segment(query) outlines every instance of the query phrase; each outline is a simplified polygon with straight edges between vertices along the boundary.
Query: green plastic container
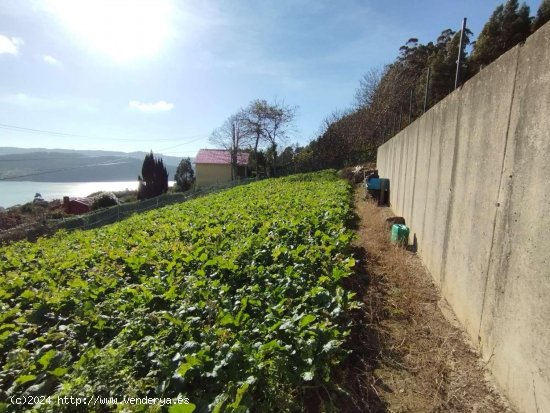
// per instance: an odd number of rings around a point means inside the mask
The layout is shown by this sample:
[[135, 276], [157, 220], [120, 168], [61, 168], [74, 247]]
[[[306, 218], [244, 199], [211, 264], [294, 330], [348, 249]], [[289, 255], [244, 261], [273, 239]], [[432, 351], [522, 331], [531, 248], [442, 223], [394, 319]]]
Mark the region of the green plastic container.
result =
[[392, 224], [391, 237], [391, 242], [396, 244], [407, 245], [408, 245], [409, 229], [406, 225], [398, 224], [394, 224], [393, 226]]

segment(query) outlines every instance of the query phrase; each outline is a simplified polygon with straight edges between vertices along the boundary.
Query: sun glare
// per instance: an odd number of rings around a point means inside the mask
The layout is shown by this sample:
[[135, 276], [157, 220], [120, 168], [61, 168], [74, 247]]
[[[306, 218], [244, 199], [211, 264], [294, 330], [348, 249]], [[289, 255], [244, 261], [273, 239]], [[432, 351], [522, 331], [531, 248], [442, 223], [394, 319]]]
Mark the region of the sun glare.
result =
[[170, 0], [52, 0], [48, 3], [51, 11], [57, 16], [79, 44], [92, 51], [106, 55], [119, 62], [152, 57], [158, 53], [172, 34], [172, 26], [171, 21], [174, 11]]

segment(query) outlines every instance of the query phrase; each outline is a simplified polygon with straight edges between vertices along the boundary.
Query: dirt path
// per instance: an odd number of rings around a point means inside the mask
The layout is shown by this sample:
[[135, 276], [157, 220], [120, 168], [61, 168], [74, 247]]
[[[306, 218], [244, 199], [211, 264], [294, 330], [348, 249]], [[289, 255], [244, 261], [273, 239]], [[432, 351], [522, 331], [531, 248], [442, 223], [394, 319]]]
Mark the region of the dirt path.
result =
[[385, 227], [385, 219], [393, 213], [387, 208], [378, 208], [373, 201], [365, 201], [362, 187], [355, 191], [355, 202], [357, 221], [356, 253], [359, 257], [358, 276], [348, 282], [365, 306], [356, 316], [357, 327], [352, 332], [353, 351], [358, 354], [347, 366], [347, 382], [352, 381], [355, 389], [348, 411], [399, 412], [513, 412], [488, 379], [478, 354], [468, 340], [466, 335], [452, 319], [452, 311], [442, 302], [436, 288], [417, 255], [389, 243], [389, 231]]

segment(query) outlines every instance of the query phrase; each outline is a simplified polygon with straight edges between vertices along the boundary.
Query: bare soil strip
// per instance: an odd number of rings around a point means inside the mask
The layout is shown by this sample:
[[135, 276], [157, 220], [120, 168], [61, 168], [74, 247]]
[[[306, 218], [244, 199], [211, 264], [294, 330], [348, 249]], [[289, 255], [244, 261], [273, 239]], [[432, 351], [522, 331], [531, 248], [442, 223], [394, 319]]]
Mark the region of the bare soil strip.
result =
[[390, 208], [380, 208], [371, 200], [365, 200], [363, 188], [359, 187], [355, 191], [356, 225], [357, 239], [355, 243], [356, 255], [359, 259], [356, 278], [348, 280], [349, 287], [356, 291], [358, 299], [364, 303], [364, 307], [354, 315], [356, 325], [352, 332], [352, 345], [354, 354], [343, 371], [343, 378], [354, 390], [344, 410], [356, 412], [514, 412], [490, 381], [478, 354], [457, 322], [452, 319], [453, 313], [441, 298], [431, 278], [416, 255], [390, 243], [385, 218], [392, 216]]

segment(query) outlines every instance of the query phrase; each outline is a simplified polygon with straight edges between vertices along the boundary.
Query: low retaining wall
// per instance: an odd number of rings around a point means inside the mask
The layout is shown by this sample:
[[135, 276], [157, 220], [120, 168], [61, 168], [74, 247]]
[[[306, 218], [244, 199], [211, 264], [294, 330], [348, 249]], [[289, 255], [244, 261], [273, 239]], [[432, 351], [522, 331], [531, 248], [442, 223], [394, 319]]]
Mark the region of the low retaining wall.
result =
[[404, 217], [418, 243], [418, 252], [439, 288], [472, 339], [477, 344], [497, 383], [515, 406], [522, 412], [550, 412], [550, 24], [546, 24], [528, 39], [525, 44], [512, 49], [434, 107], [423, 116], [378, 149], [377, 163], [380, 176], [391, 179], [390, 203], [395, 214]]

